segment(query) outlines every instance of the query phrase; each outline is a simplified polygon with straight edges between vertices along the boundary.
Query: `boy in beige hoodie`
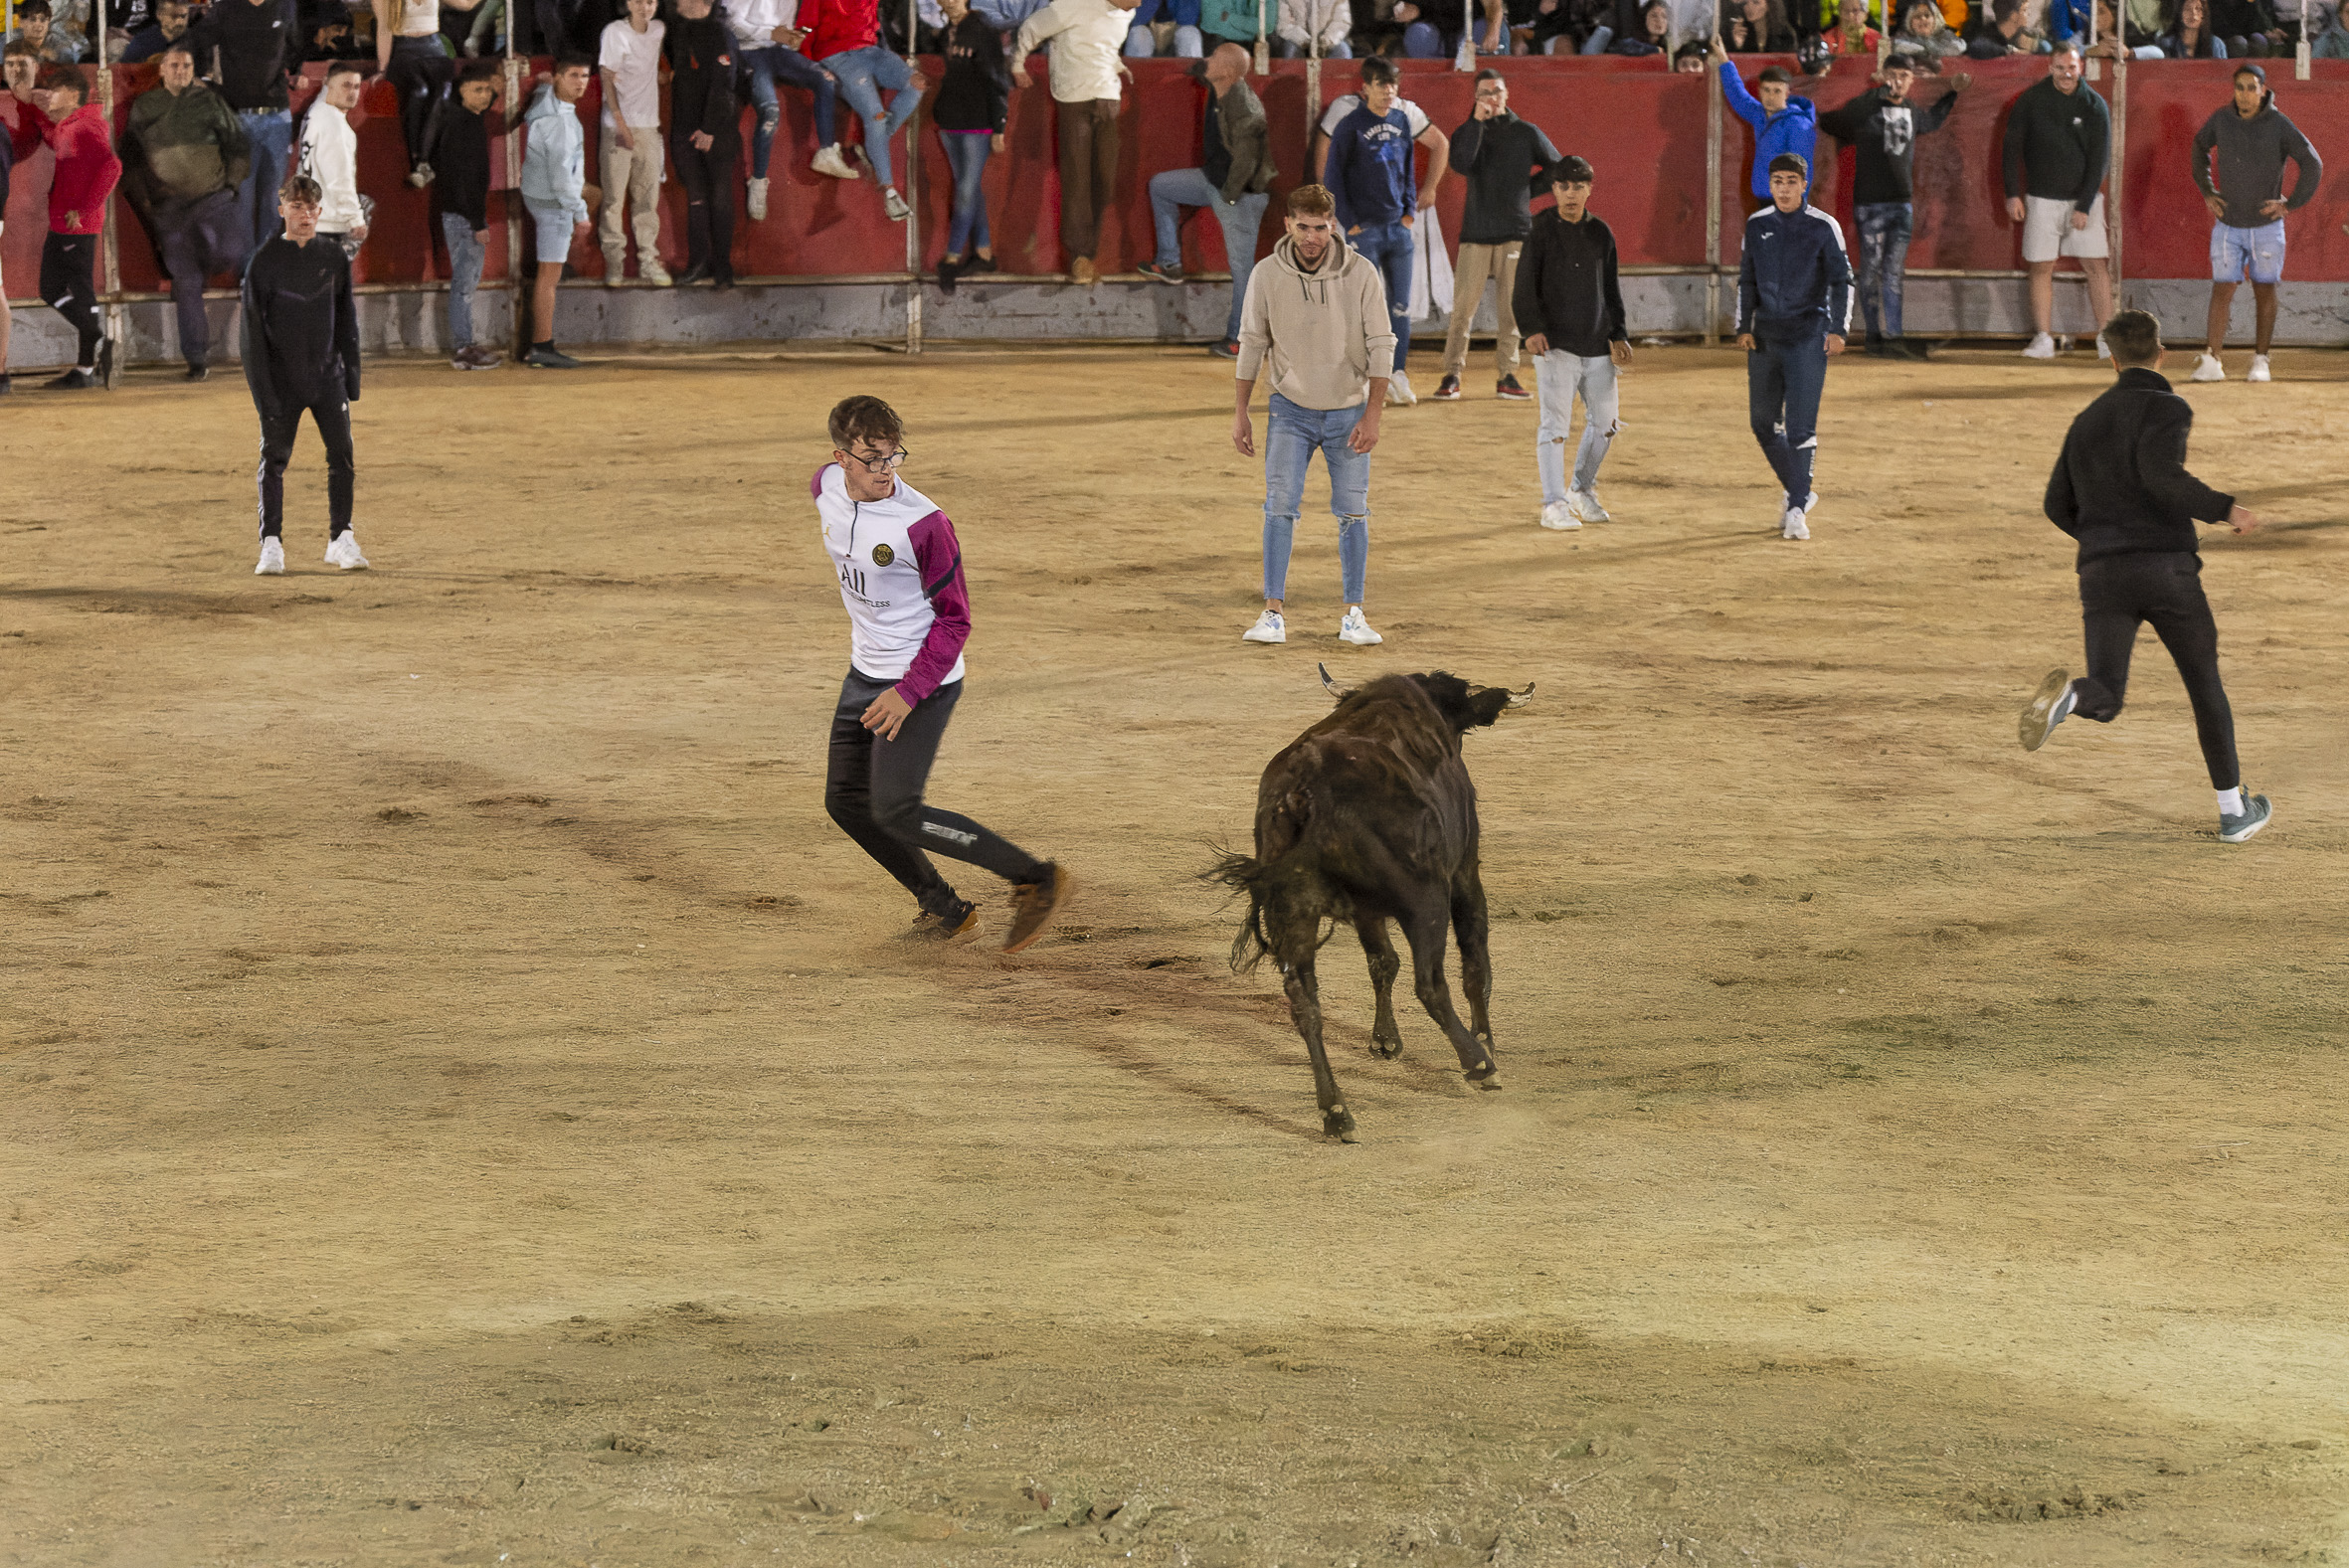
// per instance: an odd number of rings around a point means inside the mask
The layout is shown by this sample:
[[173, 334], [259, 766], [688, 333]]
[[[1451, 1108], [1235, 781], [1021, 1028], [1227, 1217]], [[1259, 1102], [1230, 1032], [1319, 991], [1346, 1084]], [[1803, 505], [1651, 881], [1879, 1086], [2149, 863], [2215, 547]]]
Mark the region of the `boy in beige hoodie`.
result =
[[1270, 359], [1271, 389], [1267, 436], [1263, 544], [1265, 610], [1242, 639], [1267, 644], [1285, 643], [1284, 597], [1286, 572], [1310, 460], [1318, 448], [1330, 473], [1347, 610], [1337, 634], [1351, 645], [1372, 645], [1383, 641], [1361, 612], [1366, 568], [1369, 455], [1375, 444], [1394, 343], [1383, 280], [1376, 266], [1350, 247], [1339, 226], [1332, 193], [1319, 184], [1299, 186], [1287, 198], [1286, 236], [1249, 276], [1239, 338], [1234, 446], [1244, 456], [1256, 453], [1249, 408], [1256, 381]]

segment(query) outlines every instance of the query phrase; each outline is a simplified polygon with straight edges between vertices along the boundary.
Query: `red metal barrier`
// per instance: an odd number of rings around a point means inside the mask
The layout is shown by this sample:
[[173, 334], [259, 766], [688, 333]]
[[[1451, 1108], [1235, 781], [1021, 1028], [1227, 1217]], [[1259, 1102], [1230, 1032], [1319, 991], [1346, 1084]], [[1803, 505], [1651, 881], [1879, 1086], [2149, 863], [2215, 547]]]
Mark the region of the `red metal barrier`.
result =
[[[1512, 106], [1598, 169], [1594, 209], [1609, 221], [1627, 263], [1704, 265], [1708, 84], [1645, 61], [1546, 59], [1511, 60]], [[2228, 100], [2225, 63], [2157, 62], [2130, 68], [2123, 213], [2126, 277], [2204, 276], [2209, 225], [2186, 169], [2190, 138], [2210, 109]], [[1999, 159], [2004, 123], [2015, 96], [2046, 73], [2044, 60], [1952, 63], [1975, 80], [1946, 128], [1918, 142], [1913, 267], [1997, 270], [2019, 267], [2019, 231], [2005, 219]], [[737, 224], [736, 270], [751, 276], [903, 273], [905, 230], [887, 220], [872, 185], [836, 181], [811, 171], [812, 101], [788, 88], [773, 162], [770, 220]], [[1130, 267], [1151, 254], [1148, 176], [1198, 159], [1203, 89], [1177, 61], [1138, 61], [1122, 123], [1119, 194], [1103, 218], [1098, 260], [1104, 271]], [[1066, 264], [1058, 246], [1054, 110], [1040, 57], [1035, 87], [1014, 93], [1006, 153], [991, 160], [985, 180], [999, 262], [1008, 273], [1053, 273]], [[447, 275], [429, 193], [407, 187], [392, 88], [374, 82], [356, 111], [362, 187], [379, 203], [358, 279], [392, 284]], [[2283, 62], [2273, 71], [2281, 104], [2320, 149], [2342, 155], [2315, 202], [2291, 221], [2293, 278], [2349, 278], [2349, 63], [2318, 62], [2313, 82], [2295, 82]], [[12, 297], [34, 294], [51, 165], [45, 149], [17, 166], [0, 251], [0, 272]], [[1276, 197], [1307, 177], [1306, 62], [1286, 61], [1252, 82], [1271, 118]], [[941, 255], [951, 207], [951, 177], [939, 134], [924, 118], [915, 137], [925, 268]], [[1753, 135], [1740, 119], [1723, 112], [1721, 263], [1736, 266]], [[1448, 133], [1469, 115], [1472, 81], [1443, 62], [1405, 62], [1404, 90]], [[125, 205], [116, 204], [122, 287], [155, 290], [161, 281], [144, 233]], [[1849, 152], [1824, 138], [1814, 200], [1849, 223]], [[1827, 78], [1803, 80], [1797, 88], [1832, 109], [1866, 86], [1868, 62], [1842, 59]], [[1193, 221], [1184, 226], [1185, 266], [1213, 270], [1224, 264], [1217, 226]], [[672, 267], [682, 262], [684, 200], [673, 180], [663, 185], [663, 251]], [[155, 85], [153, 66], [116, 68], [114, 122], [119, 132], [134, 96]], [[1330, 61], [1322, 69], [1322, 101], [1354, 89], [1356, 67]], [[1439, 203], [1447, 236], [1456, 238], [1463, 184], [1446, 180]], [[505, 233], [494, 207], [487, 278], [504, 276]], [[594, 174], [599, 94], [594, 87], [580, 106]], [[571, 261], [584, 275], [601, 273], [594, 240], [576, 246]], [[295, 97], [297, 113], [323, 79], [314, 65]], [[2108, 64], [2094, 87], [2110, 101], [2114, 77]], [[1922, 80], [1920, 100], [1945, 91], [1942, 81]], [[1268, 214], [1259, 255], [1280, 231]], [[857, 121], [842, 106], [840, 128], [854, 135]], [[1765, 62], [1746, 56], [1739, 64], [1749, 77]], [[926, 58], [921, 65], [934, 81], [942, 63]]]

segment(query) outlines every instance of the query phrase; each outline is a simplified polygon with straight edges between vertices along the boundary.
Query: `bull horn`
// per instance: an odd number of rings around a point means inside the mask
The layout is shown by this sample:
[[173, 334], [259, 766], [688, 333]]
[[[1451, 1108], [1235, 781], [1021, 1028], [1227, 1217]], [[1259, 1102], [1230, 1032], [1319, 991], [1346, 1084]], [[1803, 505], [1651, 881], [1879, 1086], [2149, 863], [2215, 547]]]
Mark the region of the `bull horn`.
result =
[[1522, 706], [1529, 702], [1536, 688], [1536, 683], [1530, 682], [1528, 686], [1521, 691], [1508, 693], [1507, 707], [1514, 708]]
[[1322, 683], [1334, 701], [1343, 701], [1351, 692], [1351, 688], [1343, 688], [1336, 684], [1327, 668], [1325, 663], [1316, 663]]

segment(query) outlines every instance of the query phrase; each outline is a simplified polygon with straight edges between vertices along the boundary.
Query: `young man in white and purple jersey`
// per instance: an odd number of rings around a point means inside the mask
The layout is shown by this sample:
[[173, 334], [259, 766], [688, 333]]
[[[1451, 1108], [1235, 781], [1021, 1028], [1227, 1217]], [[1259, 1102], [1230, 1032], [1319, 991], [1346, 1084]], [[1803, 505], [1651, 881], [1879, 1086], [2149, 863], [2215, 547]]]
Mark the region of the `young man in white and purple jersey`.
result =
[[1014, 884], [1013, 921], [1003, 951], [1015, 953], [1034, 943], [1065, 904], [1070, 880], [1054, 863], [1037, 859], [969, 818], [924, 803], [926, 781], [963, 686], [963, 650], [973, 624], [960, 547], [951, 521], [930, 500], [895, 476], [907, 456], [900, 418], [878, 398], [858, 395], [841, 401], [828, 416], [833, 457], [810, 481], [826, 547], [850, 620], [852, 659], [830, 730], [825, 804], [831, 819], [910, 892], [921, 905], [915, 935], [953, 940], [976, 930], [977, 906], [957, 896], [924, 851], [982, 866]]

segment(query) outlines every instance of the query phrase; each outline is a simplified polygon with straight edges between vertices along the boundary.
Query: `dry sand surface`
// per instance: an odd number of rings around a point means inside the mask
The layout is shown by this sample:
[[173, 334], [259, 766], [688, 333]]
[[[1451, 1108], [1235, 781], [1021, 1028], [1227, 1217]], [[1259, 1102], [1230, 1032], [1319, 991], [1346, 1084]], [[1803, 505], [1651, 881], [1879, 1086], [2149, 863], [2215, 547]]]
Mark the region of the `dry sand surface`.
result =
[[[236, 375], [0, 406], [0, 851], [6, 854], [0, 1223], [0, 1561], [34, 1565], [421, 1564], [2199, 1564], [2349, 1562], [2349, 1266], [2343, 1263], [2344, 588], [2341, 355], [2282, 354], [2276, 385], [2197, 387], [2196, 466], [2274, 520], [2207, 551], [2251, 781], [2278, 800], [2265, 837], [2223, 847], [2179, 683], [2148, 632], [2126, 716], [2018, 751], [2016, 707], [2079, 642], [2069, 552], [2037, 507], [2064, 421], [2108, 381], [2093, 363], [1957, 352], [1932, 367], [1842, 361], [1830, 378], [1814, 543], [1779, 543], [1733, 352], [1643, 350], [1602, 490], [1618, 521], [1568, 536], [1536, 530], [1532, 408], [1495, 404], [1480, 353], [1467, 402], [1392, 412], [1374, 470], [1373, 651], [1338, 644], [1334, 538], [1316, 478], [1291, 587], [1295, 641], [1250, 648], [1260, 472], [1228, 447], [1230, 371], [1193, 351], [664, 359], [555, 375], [374, 366], [358, 418], [365, 575], [322, 568], [322, 468], [304, 432], [287, 576], [251, 576], [253, 412]], [[1326, 1142], [1275, 977], [1228, 972], [1233, 913], [1195, 879], [1216, 841], [1245, 842], [1260, 768], [1327, 707], [1315, 661], [1345, 676], [1439, 667], [1539, 692], [1466, 747], [1483, 806], [1503, 1092], [1473, 1093], [1425, 1015], [1405, 1005], [1401, 1062], [1368, 1056], [1368, 986], [1350, 937], [1324, 957], [1335, 1061], [1363, 1141]], [[1005, 960], [999, 889], [974, 947], [908, 944], [912, 906], [824, 818], [820, 746], [847, 639], [805, 490], [833, 399], [878, 392], [909, 417], [914, 479], [959, 520], [978, 608], [971, 678], [932, 795], [1074, 867], [1081, 896], [1053, 938]]]

